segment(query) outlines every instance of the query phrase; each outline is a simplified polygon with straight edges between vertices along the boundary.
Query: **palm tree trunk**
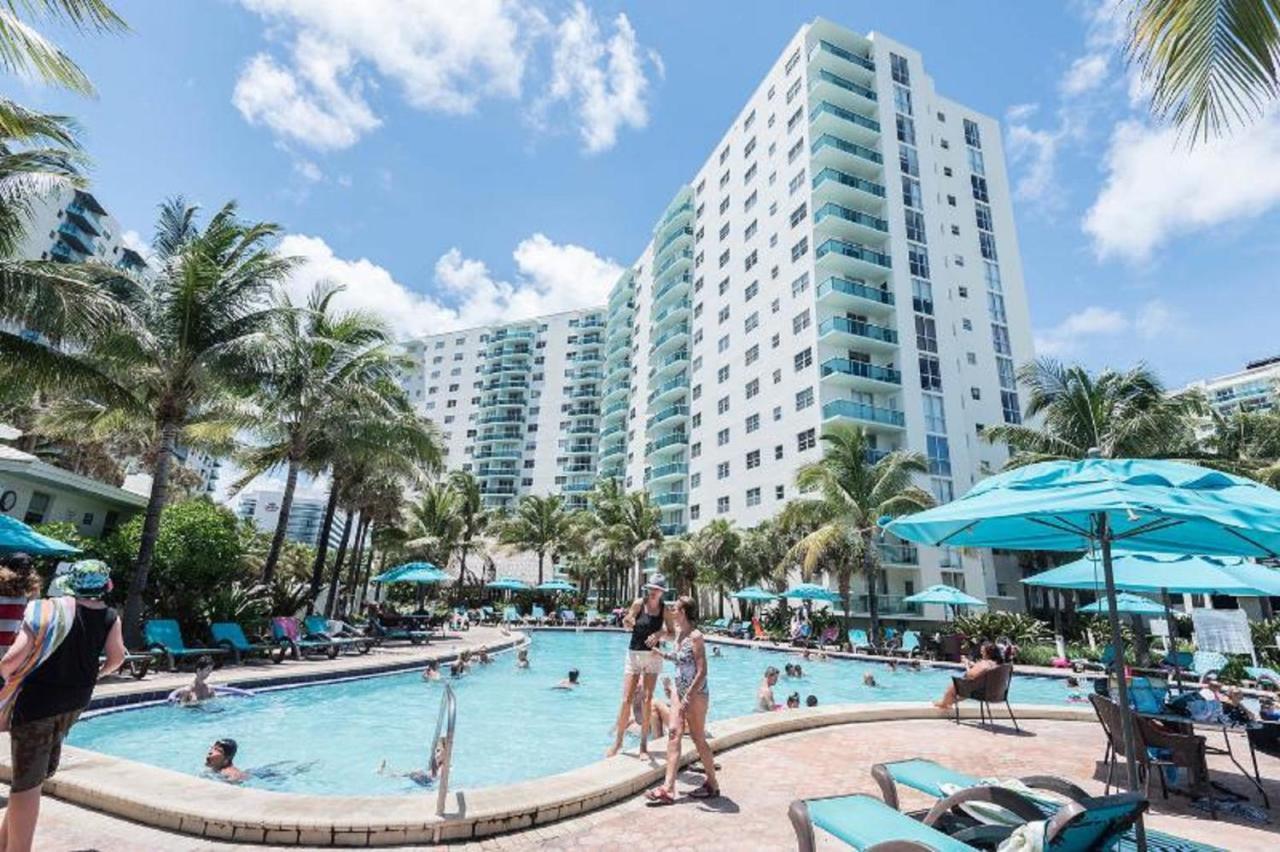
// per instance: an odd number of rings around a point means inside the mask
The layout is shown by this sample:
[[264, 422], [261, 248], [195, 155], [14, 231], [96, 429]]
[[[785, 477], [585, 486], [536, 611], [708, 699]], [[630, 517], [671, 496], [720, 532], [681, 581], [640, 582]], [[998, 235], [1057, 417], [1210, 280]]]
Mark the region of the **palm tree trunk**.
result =
[[460, 543], [459, 552], [459, 559], [460, 563], [459, 574], [459, 585], [460, 589], [465, 584], [465, 580], [467, 573], [466, 556], [469, 548], [470, 540], [468, 539]]
[[152, 485], [142, 529], [139, 550], [125, 606], [122, 627], [126, 644], [130, 648], [142, 648], [142, 626], [143, 598], [157, 541], [162, 510], [167, 499], [169, 474], [176, 442], [177, 423], [166, 423], [161, 426], [159, 447], [154, 465]]
[[350, 567], [348, 571], [348, 581], [344, 598], [347, 602], [349, 614], [354, 593], [363, 567], [364, 544], [369, 522], [362, 514], [357, 525], [355, 545]]
[[874, 545], [871, 531], [867, 530], [863, 535], [863, 571], [867, 581], [869, 622], [871, 634], [871, 640], [874, 644], [879, 642], [879, 618], [878, 613], [876, 563], [872, 549]]
[[324, 612], [328, 616], [332, 614], [341, 569], [345, 559], [353, 524], [353, 511], [348, 509], [346, 513], [344, 529], [331, 574]]
[[724, 618], [725, 587], [723, 585], [717, 586], [718, 596], [718, 618]]
[[538, 554], [538, 583], [540, 586], [543, 582], [544, 551], [540, 547], [537, 552]]
[[316, 545], [316, 553], [312, 568], [311, 579], [311, 592], [313, 601], [317, 595], [322, 582], [324, 566], [326, 564], [333, 521], [336, 511], [339, 494], [338, 484], [336, 480], [332, 482], [318, 539]]
[[261, 581], [264, 584], [270, 584], [273, 578], [275, 570], [284, 542], [298, 477], [299, 463], [291, 456], [289, 461], [286, 481], [276, 528], [267, 557], [264, 563]]

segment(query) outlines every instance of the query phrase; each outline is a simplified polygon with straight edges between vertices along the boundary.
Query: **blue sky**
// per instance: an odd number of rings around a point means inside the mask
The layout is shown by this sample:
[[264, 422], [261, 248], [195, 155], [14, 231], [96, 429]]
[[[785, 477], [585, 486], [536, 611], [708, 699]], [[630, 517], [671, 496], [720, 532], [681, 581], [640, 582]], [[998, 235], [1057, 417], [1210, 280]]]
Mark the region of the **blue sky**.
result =
[[794, 29], [818, 14], [863, 31], [880, 31], [919, 49], [943, 94], [1004, 120], [1020, 241], [1039, 350], [1098, 368], [1148, 361], [1173, 385], [1234, 369], [1280, 349], [1272, 340], [1280, 173], [1280, 117], [1275, 113], [1225, 142], [1188, 152], [1145, 118], [1140, 88], [1118, 59], [1116, 16], [1098, 2], [676, 2], [614, 3], [370, 0], [208, 0], [174, 3], [121, 0], [115, 5], [133, 29], [120, 37], [79, 37], [50, 32], [88, 72], [100, 90], [94, 101], [4, 79], [5, 93], [33, 106], [75, 114], [83, 125], [97, 193], [124, 225], [147, 238], [157, 202], [179, 192], [209, 208], [234, 197], [248, 216], [283, 223], [286, 248], [311, 260], [292, 286], [301, 293], [319, 276], [345, 281], [351, 303], [382, 310], [402, 333], [419, 333], [600, 301], [618, 268], [635, 259], [658, 212], [704, 157]]

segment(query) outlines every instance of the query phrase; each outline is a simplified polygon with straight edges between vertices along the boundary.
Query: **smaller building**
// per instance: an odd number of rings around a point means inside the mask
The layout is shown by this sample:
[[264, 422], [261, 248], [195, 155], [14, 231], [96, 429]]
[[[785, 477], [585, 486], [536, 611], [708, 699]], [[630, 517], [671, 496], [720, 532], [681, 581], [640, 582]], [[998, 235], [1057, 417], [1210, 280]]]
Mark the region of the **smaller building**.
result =
[[31, 206], [28, 219], [25, 243], [18, 256], [30, 259], [80, 263], [97, 262], [132, 270], [144, 269], [146, 264], [143, 256], [123, 243], [123, 229], [92, 193], [82, 189], [67, 188], [54, 191]]
[[[295, 493], [286, 530], [286, 539], [313, 546], [318, 544], [326, 506], [326, 497]], [[258, 530], [270, 534], [274, 532], [278, 523], [283, 496], [283, 490], [258, 490], [241, 494], [236, 513], [240, 518], [252, 521]], [[345, 511], [335, 514], [329, 537], [330, 547], [337, 547], [340, 543], [345, 526]]]
[[1262, 412], [1275, 411], [1280, 405], [1280, 355], [1247, 363], [1244, 370], [1221, 376], [1197, 381], [1190, 384], [1187, 389], [1199, 390], [1204, 393], [1209, 403], [1219, 414], [1228, 415], [1238, 412]]
[[5, 445], [0, 445], [0, 512], [30, 524], [50, 522], [72, 522], [83, 536], [98, 537], [107, 535], [134, 515], [144, 511], [148, 501], [147, 495], [114, 486], [64, 469], [43, 461], [36, 456]]

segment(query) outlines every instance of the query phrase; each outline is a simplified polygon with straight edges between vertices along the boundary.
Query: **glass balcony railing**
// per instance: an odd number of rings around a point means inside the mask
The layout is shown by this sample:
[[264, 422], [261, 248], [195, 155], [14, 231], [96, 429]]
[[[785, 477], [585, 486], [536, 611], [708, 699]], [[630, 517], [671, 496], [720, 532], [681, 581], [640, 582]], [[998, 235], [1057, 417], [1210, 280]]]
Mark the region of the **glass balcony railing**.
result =
[[679, 239], [687, 237], [691, 238], [693, 234], [693, 228], [687, 225], [671, 233], [654, 252], [654, 257], [660, 257], [666, 249]]
[[655, 426], [676, 417], [683, 417], [688, 416], [689, 411], [688, 406], [682, 405], [673, 405], [662, 410], [647, 420], [647, 428], [651, 429]]
[[654, 351], [660, 349], [663, 345], [678, 337], [689, 335], [689, 325], [684, 323], [661, 335], [652, 342], [650, 347], [650, 351]]
[[684, 474], [688, 472], [688, 465], [681, 463], [673, 463], [649, 469], [645, 474], [645, 482], [676, 474]]
[[896, 345], [899, 340], [897, 330], [869, 323], [837, 316], [828, 318], [819, 324], [819, 334], [823, 335], [834, 332], [839, 332]]
[[655, 280], [661, 277], [665, 272], [682, 259], [691, 260], [693, 257], [693, 250], [687, 248], [671, 255], [654, 271], [654, 276]]
[[826, 256], [832, 254], [853, 258], [887, 268], [891, 268], [891, 257], [887, 254], [868, 248], [859, 244], [833, 238], [826, 241], [819, 246], [816, 252], [817, 259], [821, 259]]
[[831, 134], [824, 133], [814, 140], [811, 146], [811, 153], [815, 154], [824, 148], [830, 148], [868, 161], [878, 165], [883, 165], [883, 158], [881, 154], [873, 149], [845, 140]]
[[625, 412], [628, 407], [628, 401], [624, 399], [611, 403], [603, 408], [602, 413], [603, 416], [608, 416], [620, 412]]
[[691, 214], [693, 211], [693, 205], [691, 200], [684, 202], [677, 206], [668, 210], [655, 229], [660, 230], [677, 217], [686, 214]]
[[844, 417], [893, 426], [901, 428], [905, 426], [905, 417], [902, 411], [894, 409], [885, 408], [848, 399], [836, 399], [823, 405], [823, 419], [829, 419], [839, 417]]
[[860, 225], [887, 234], [889, 230], [889, 225], [888, 221], [872, 215], [848, 208], [842, 206], [833, 202], [828, 202], [815, 210], [814, 215], [815, 224], [820, 223], [826, 219], [833, 217], [854, 224]]
[[824, 40], [820, 40], [818, 44], [809, 51], [808, 57], [811, 59], [816, 52], [824, 52], [845, 60], [868, 71], [875, 72], [875, 64], [871, 59], [864, 57]]
[[683, 432], [675, 432], [654, 440], [647, 443], [646, 448], [646, 455], [670, 447], [687, 445], [689, 439], [687, 434]]
[[855, 112], [848, 110], [826, 101], [822, 101], [811, 110], [810, 117], [811, 123], [818, 120], [824, 115], [828, 115], [862, 128], [877, 133], [881, 132], [879, 122]]
[[601, 441], [603, 441], [615, 435], [622, 434], [625, 430], [625, 425], [620, 424], [609, 427], [600, 432], [599, 436]]
[[[877, 611], [880, 616], [920, 616], [922, 612], [921, 604], [910, 604], [904, 602], [904, 596], [886, 595], [876, 595]], [[869, 610], [869, 602], [866, 594], [852, 596], [852, 607], [855, 614], [867, 614]]]
[[651, 365], [650, 374], [651, 379], [658, 371], [680, 362], [687, 362], [689, 359], [689, 352], [683, 349], [670, 355], [665, 356]]
[[659, 526], [664, 536], [671, 537], [682, 535], [687, 531], [687, 526], [682, 523], [675, 524], [663, 524]]
[[648, 397], [647, 402], [651, 403], [659, 397], [675, 389], [687, 387], [689, 382], [687, 374], [681, 374], [674, 379], [665, 383], [651, 392]]
[[845, 173], [833, 168], [827, 167], [819, 171], [812, 180], [812, 185], [815, 189], [829, 181], [843, 185], [884, 199], [886, 193], [885, 188], [878, 183]]
[[653, 501], [656, 505], [661, 506], [683, 505], [687, 503], [688, 494], [684, 492], [667, 492], [653, 497]]
[[665, 284], [654, 293], [653, 300], [655, 306], [660, 303], [667, 295], [683, 286], [690, 284], [692, 280], [690, 275], [686, 274]]
[[816, 289], [816, 296], [820, 300], [829, 293], [838, 293], [861, 298], [887, 305], [892, 305], [896, 302], [893, 293], [886, 287], [874, 287], [867, 284], [862, 280], [848, 279], [837, 276], [831, 276], [820, 283]]
[[656, 326], [662, 323], [667, 317], [679, 312], [688, 310], [691, 306], [691, 302], [687, 299], [683, 299], [665, 308], [653, 317], [652, 324]]
[[890, 564], [913, 565], [919, 565], [919, 555], [918, 550], [914, 545], [904, 544], [880, 543], [879, 550], [882, 561]]
[[811, 84], [812, 89], [819, 81], [827, 83], [848, 91], [870, 101], [877, 101], [878, 97], [875, 91], [826, 70], [820, 70], [816, 79]]
[[821, 363], [821, 375], [844, 374], [897, 385], [902, 385], [901, 372], [896, 369], [843, 358], [833, 358]]

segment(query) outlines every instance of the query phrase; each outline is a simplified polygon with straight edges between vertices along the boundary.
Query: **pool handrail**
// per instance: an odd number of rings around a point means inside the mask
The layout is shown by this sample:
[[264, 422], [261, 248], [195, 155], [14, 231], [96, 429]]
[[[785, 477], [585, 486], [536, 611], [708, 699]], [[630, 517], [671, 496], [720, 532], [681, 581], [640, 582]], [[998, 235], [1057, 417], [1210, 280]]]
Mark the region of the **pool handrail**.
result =
[[456, 721], [456, 698], [451, 685], [445, 684], [434, 736], [430, 745], [430, 760], [434, 762], [436, 745], [440, 742], [442, 728], [445, 732], [445, 740], [443, 754], [437, 768], [437, 796], [436, 811], [437, 815], [444, 815], [448, 789], [448, 783]]

